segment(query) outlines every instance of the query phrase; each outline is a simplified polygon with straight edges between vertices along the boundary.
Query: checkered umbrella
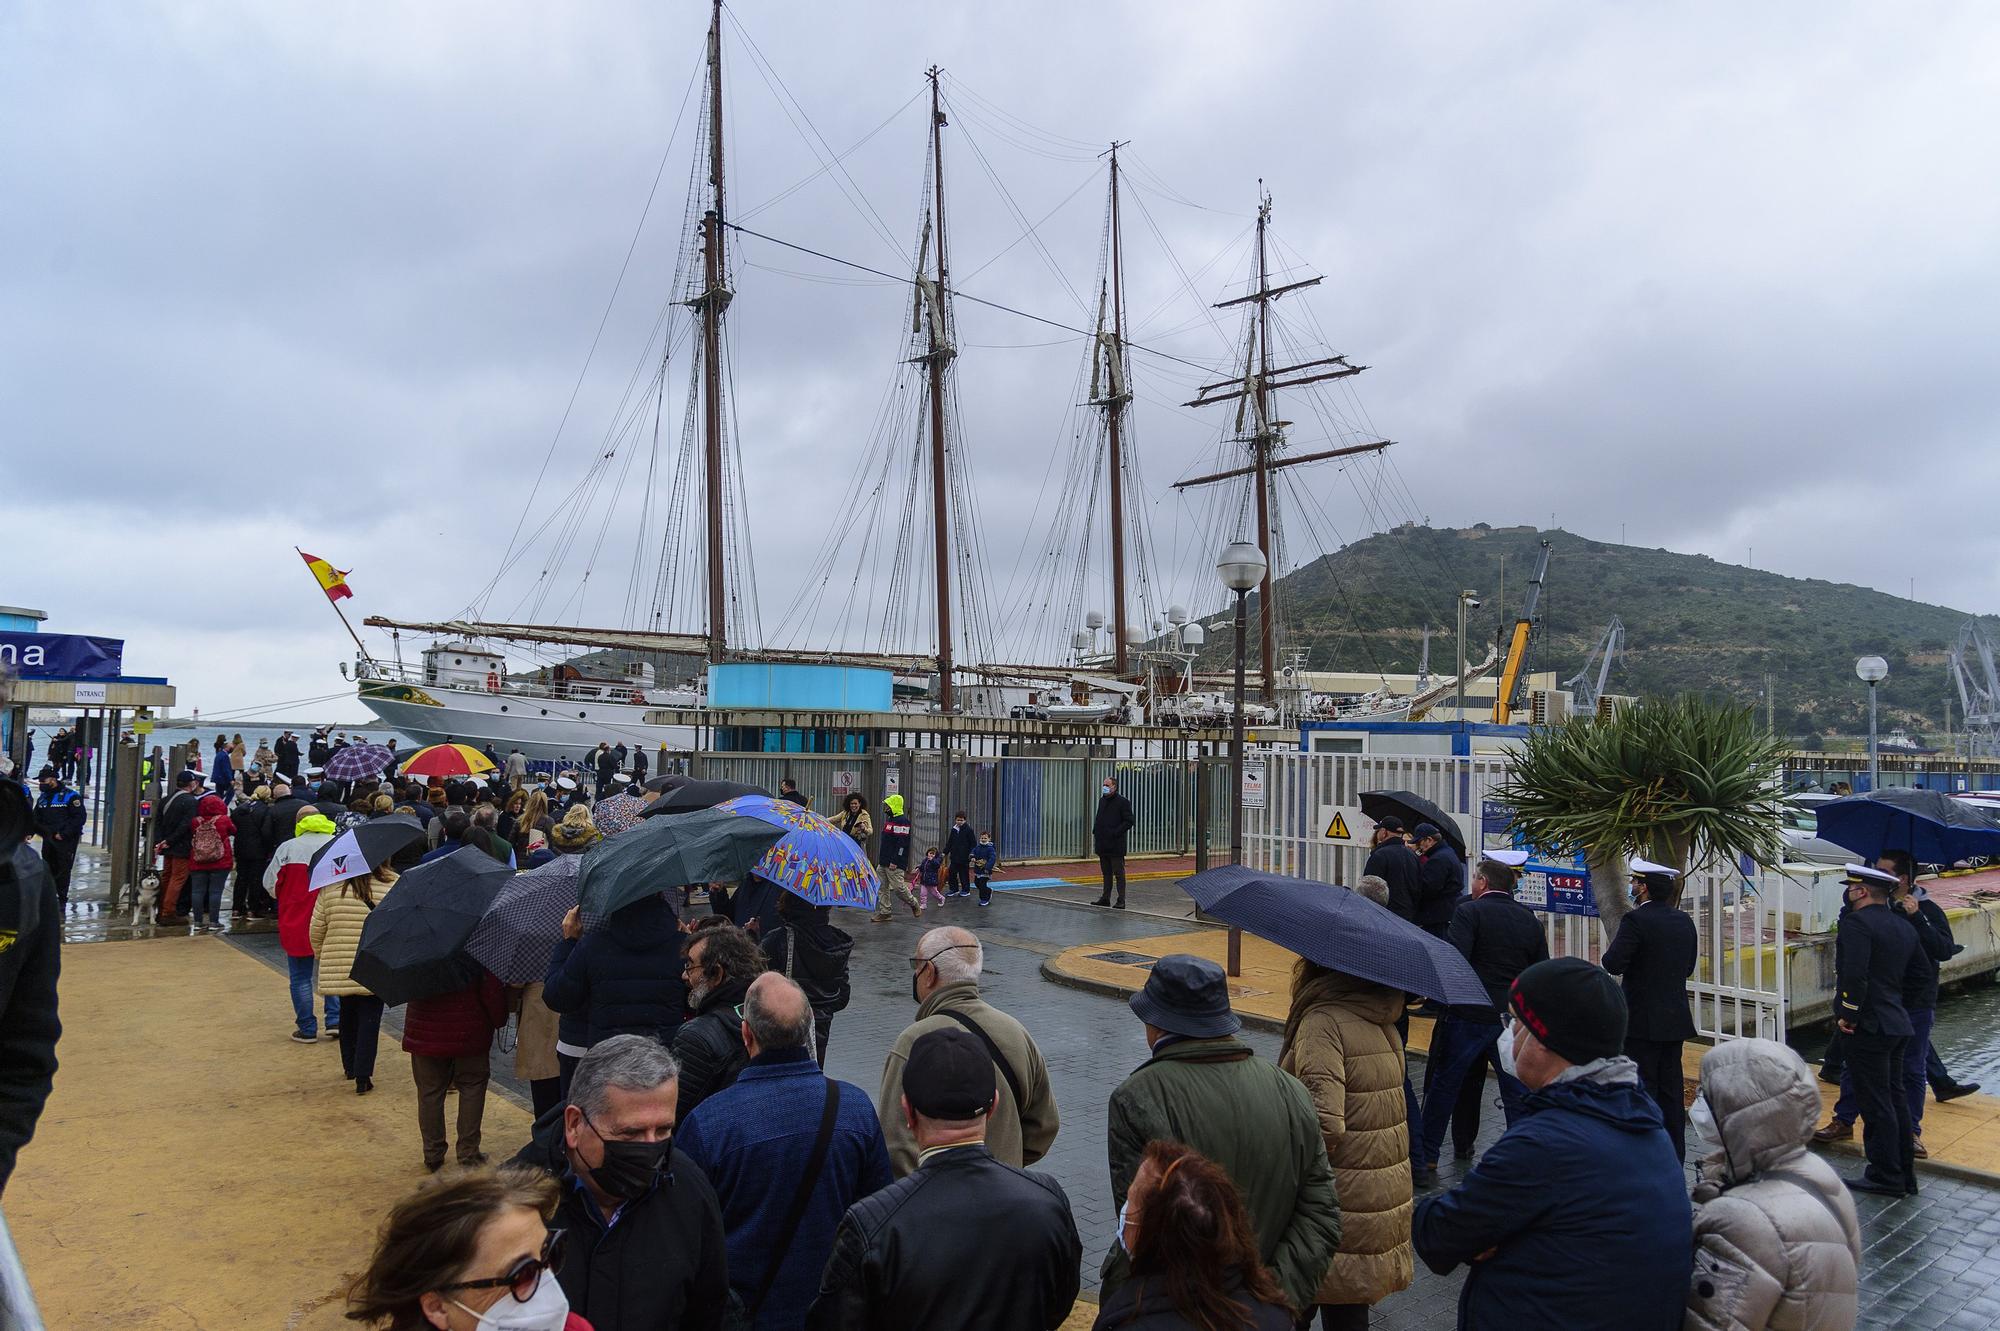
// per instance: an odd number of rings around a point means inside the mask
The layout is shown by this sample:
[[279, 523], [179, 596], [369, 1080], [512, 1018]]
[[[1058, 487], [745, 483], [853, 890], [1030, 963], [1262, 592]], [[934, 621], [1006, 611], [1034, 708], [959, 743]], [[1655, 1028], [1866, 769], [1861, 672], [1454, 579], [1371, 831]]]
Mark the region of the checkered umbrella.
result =
[[560, 938], [562, 917], [580, 901], [578, 880], [583, 856], [566, 854], [519, 875], [501, 888], [466, 942], [466, 951], [506, 984], [532, 984], [544, 980], [552, 951]]
[[1205, 912], [1332, 970], [1453, 1005], [1491, 1006], [1487, 990], [1464, 956], [1447, 940], [1438, 938], [1353, 891], [1324, 883], [1269, 873], [1238, 865], [1223, 865], [1185, 879], [1180, 885]]
[[879, 892], [879, 879], [862, 846], [822, 816], [788, 800], [759, 795], [744, 795], [717, 805], [718, 810], [746, 815], [784, 829], [784, 837], [769, 849], [751, 872], [780, 886], [816, 906], [840, 906], [873, 909]]
[[332, 780], [343, 781], [378, 780], [396, 763], [396, 754], [385, 746], [373, 744], [349, 745], [336, 750], [325, 764], [324, 775]]

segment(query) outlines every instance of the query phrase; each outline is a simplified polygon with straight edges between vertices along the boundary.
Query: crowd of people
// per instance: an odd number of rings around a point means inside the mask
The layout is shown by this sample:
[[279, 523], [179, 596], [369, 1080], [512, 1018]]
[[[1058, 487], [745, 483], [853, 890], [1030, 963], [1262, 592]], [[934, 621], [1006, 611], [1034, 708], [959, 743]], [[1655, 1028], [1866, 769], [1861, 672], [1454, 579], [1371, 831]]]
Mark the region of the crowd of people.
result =
[[[1146, 1057], [1112, 1094], [1102, 1119], [1118, 1235], [1100, 1261], [1099, 1328], [1364, 1328], [1375, 1304], [1412, 1284], [1417, 1261], [1441, 1274], [1464, 1268], [1460, 1327], [1852, 1327], [1856, 1318], [1860, 1232], [1849, 1190], [1912, 1193], [1923, 1085], [1921, 1018], [1951, 937], [1904, 855], [1852, 867], [1839, 941], [1839, 1002], [1852, 1102], [1866, 1128], [1868, 1168], [1847, 1180], [1809, 1151], [1819, 1103], [1810, 1068], [1782, 1043], [1731, 1040], [1703, 1058], [1692, 1108], [1685, 1108], [1681, 1048], [1694, 1033], [1685, 990], [1699, 951], [1673, 867], [1634, 859], [1633, 899], [1601, 960], [1549, 956], [1542, 923], [1516, 897], [1524, 853], [1491, 849], [1467, 866], [1437, 826], [1381, 820], [1357, 892], [1454, 946], [1480, 980], [1486, 1002], [1438, 1008], [1420, 1096], [1405, 1059], [1412, 996], [1302, 958], [1276, 1060], [1243, 1042], [1223, 968], [1193, 954], [1160, 958], [1130, 1002]], [[408, 1003], [401, 1037], [416, 1088], [421, 1162], [439, 1177], [395, 1206], [349, 1305], [355, 1320], [396, 1328], [1056, 1328], [1074, 1311], [1084, 1253], [1066, 1190], [1037, 1165], [1063, 1129], [1048, 1065], [1029, 1027], [982, 996], [982, 940], [956, 924], [929, 928], [910, 950], [912, 1021], [885, 1050], [874, 1088], [829, 1079], [822, 1071], [856, 943], [823, 908], [755, 878], [649, 892], [591, 930], [571, 911], [541, 983], [507, 988], [486, 972], [460, 990]], [[256, 785], [232, 801], [191, 768], [159, 813], [163, 921], [211, 927], [233, 871], [236, 910], [275, 916], [289, 967], [294, 1042], [338, 1038], [343, 1075], [360, 1095], [372, 1090], [383, 1001], [350, 975], [365, 922], [414, 864], [467, 853], [524, 870], [634, 828], [663, 783], [596, 763], [539, 784], [506, 761], [487, 780]], [[895, 795], [876, 826], [865, 798], [847, 795], [830, 820], [878, 862], [883, 920], [896, 899], [923, 913], [910, 885], [911, 825]], [[494, 1032], [509, 1023], [536, 1113], [531, 1139], [496, 1166], [481, 1131]], [[419, 819], [425, 835], [368, 874], [311, 890], [312, 855], [346, 828], [399, 812]], [[962, 814], [915, 870], [919, 889], [989, 902], [993, 843]], [[1096, 818], [1105, 905], [1120, 905], [1129, 805], [1107, 781]], [[1496, 1080], [1507, 1126], [1484, 1153], [1474, 1154], [1485, 1077]], [[1447, 1134], [1463, 1169], [1448, 1188], [1437, 1171]]]

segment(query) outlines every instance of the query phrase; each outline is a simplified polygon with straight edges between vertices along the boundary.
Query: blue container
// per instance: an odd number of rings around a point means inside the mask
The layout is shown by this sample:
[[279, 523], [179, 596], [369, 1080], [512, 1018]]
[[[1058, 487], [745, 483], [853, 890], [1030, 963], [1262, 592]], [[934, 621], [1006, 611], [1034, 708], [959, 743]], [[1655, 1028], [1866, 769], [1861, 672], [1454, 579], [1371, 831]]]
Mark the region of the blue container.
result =
[[708, 670], [708, 707], [720, 709], [759, 709], [801, 711], [889, 712], [892, 708], [893, 676], [888, 670], [840, 666], [750, 663], [711, 665]]

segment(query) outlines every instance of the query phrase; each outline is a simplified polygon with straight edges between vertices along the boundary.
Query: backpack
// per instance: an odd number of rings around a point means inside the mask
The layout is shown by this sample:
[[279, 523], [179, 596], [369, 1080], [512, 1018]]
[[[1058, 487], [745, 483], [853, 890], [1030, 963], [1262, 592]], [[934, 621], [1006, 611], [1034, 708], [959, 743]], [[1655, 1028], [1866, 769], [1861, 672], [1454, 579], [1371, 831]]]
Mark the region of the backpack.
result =
[[224, 859], [228, 854], [228, 847], [219, 830], [217, 817], [196, 818], [193, 825], [191, 848], [192, 859], [201, 863], [210, 863]]

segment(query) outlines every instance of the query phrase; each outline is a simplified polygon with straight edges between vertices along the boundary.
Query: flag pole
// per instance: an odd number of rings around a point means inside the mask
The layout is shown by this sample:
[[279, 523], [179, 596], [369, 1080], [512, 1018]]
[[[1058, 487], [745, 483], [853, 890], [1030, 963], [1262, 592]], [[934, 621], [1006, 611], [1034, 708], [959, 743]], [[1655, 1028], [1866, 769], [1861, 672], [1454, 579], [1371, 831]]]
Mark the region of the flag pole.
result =
[[[347, 620], [337, 601], [329, 598], [329, 603], [364, 657], [372, 663], [372, 656], [352, 626], [351, 622]], [[295, 546], [295, 553], [299, 553], [302, 559], [307, 561], [310, 568], [310, 560], [299, 547]], [[323, 594], [326, 589], [322, 588]], [[316, 576], [316, 585], [318, 580]]]

